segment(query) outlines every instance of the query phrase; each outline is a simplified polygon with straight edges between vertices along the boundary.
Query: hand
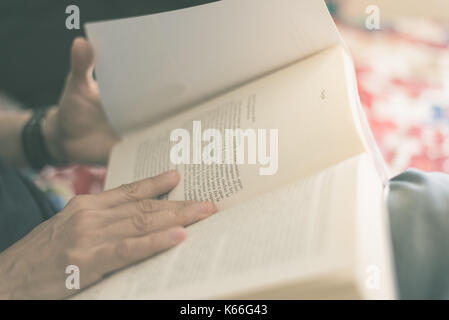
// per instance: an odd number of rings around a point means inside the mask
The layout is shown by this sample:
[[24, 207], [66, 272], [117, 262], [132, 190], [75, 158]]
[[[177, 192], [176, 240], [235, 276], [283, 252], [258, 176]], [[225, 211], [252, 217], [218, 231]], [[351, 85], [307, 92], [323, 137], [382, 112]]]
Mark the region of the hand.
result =
[[67, 163], [100, 164], [106, 164], [113, 145], [118, 142], [118, 137], [108, 122], [102, 107], [97, 82], [93, 79], [94, 55], [93, 50], [88, 42], [81, 37], [74, 40], [71, 52], [71, 69], [66, 81], [65, 87], [58, 106], [48, 112], [44, 129], [44, 135], [50, 152], [57, 160]]
[[46, 299], [65, 298], [79, 291], [68, 290], [65, 285], [66, 277], [65, 270], [68, 265], [77, 265], [80, 271], [81, 289], [85, 288], [99, 280], [105, 275], [126, 266], [137, 262], [178, 244], [185, 238], [184, 227], [207, 217], [216, 212], [215, 206], [210, 203], [164, 201], [151, 199], [172, 189], [179, 181], [179, 174], [174, 170], [156, 177], [144, 180], [95, 195], [86, 195], [73, 198], [61, 212], [36, 228], [24, 238], [0, 254], [0, 297], [25, 299], [32, 298]]

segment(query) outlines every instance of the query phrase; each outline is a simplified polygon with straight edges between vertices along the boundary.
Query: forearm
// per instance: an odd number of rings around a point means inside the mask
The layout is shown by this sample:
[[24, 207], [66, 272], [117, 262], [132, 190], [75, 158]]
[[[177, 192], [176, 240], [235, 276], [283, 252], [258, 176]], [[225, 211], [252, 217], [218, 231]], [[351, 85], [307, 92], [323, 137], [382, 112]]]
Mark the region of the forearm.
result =
[[24, 154], [21, 139], [22, 128], [31, 116], [31, 111], [12, 111], [0, 110], [0, 155], [5, 161], [14, 166], [19, 167], [25, 166], [27, 163]]

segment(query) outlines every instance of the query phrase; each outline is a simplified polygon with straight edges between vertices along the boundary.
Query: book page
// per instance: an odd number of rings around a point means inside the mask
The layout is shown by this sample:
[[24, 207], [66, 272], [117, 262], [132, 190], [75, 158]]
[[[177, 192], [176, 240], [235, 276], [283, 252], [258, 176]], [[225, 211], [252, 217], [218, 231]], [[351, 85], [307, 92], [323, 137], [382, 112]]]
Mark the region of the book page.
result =
[[[364, 151], [365, 147], [359, 135], [351, 109], [345, 79], [344, 49], [338, 46], [322, 52], [289, 67], [230, 92], [150, 128], [124, 137], [122, 142], [115, 147], [111, 156], [106, 183], [107, 189], [155, 175], [169, 169], [177, 169], [182, 175], [181, 183], [167, 196], [173, 200], [199, 200], [215, 202], [221, 210], [314, 173]], [[194, 121], [198, 121], [203, 129], [215, 128], [222, 132], [229, 128], [251, 129], [255, 133], [249, 144], [250, 138], [244, 140], [246, 149], [244, 163], [220, 164], [188, 164], [174, 165], [169, 156], [176, 144], [170, 141], [170, 136], [175, 128], [185, 128], [189, 133], [191, 150], [195, 144]], [[226, 140], [222, 144], [222, 157], [226, 155]], [[258, 148], [250, 154], [250, 145]], [[265, 133], [265, 140], [259, 136], [260, 132]], [[202, 143], [205, 152], [207, 143]], [[192, 150], [189, 158], [194, 158]], [[233, 151], [238, 148], [235, 143]]]
[[357, 196], [357, 234], [356, 249], [357, 263], [356, 276], [360, 295], [368, 299], [397, 299], [396, 281], [394, 273], [394, 260], [392, 248], [387, 201], [388, 188], [381, 188], [382, 182], [374, 167], [374, 161], [361, 161], [359, 166]]
[[[364, 155], [349, 159], [316, 174], [304, 178], [276, 191], [267, 193], [257, 198], [218, 213], [207, 219], [187, 228], [187, 238], [181, 245], [146, 261], [113, 275], [75, 298], [80, 299], [178, 299], [255, 297], [260, 298], [289, 298], [308, 297], [307, 290], [314, 290], [335, 284], [346, 285], [353, 280], [356, 263], [356, 233], [357, 199], [359, 184], [358, 174], [362, 162], [371, 161]], [[296, 289], [287, 294], [282, 287], [295, 285]], [[378, 182], [377, 187], [382, 187], [378, 180], [366, 181], [368, 184]], [[380, 199], [365, 198], [370, 204]], [[325, 297], [327, 292], [321, 292], [320, 297]]]
[[274, 70], [338, 43], [340, 38], [336, 28], [323, 0], [224, 0], [206, 5], [152, 15], [87, 24], [85, 28], [89, 39], [94, 48], [96, 60], [96, 74], [107, 116], [117, 131], [121, 133], [151, 124], [184, 108], [192, 106]]
[[370, 155], [376, 168], [378, 175], [381, 179], [383, 184], [386, 185], [391, 177], [389, 171], [374, 137], [364, 111], [360, 100], [355, 69], [353, 62], [349, 55], [348, 50], [346, 50], [346, 54], [344, 57], [346, 68], [346, 83], [349, 97], [353, 97], [350, 100], [350, 105], [354, 118], [355, 123], [367, 151]]

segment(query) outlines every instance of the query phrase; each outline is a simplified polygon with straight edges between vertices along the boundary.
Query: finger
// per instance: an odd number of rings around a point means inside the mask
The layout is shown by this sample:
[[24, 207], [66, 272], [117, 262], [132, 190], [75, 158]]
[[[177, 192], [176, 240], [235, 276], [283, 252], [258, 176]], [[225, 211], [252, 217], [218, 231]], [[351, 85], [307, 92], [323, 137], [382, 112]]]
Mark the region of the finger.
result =
[[[137, 212], [127, 219], [124, 219], [109, 225], [102, 229], [102, 233], [104, 237], [101, 241], [108, 241], [121, 239], [131, 237], [143, 236], [150, 233], [155, 232], [177, 226], [187, 226], [209, 217], [216, 212], [216, 207], [211, 203], [203, 202], [205, 203], [195, 203], [189, 206], [168, 210], [164, 210], [146, 214], [139, 212]], [[127, 205], [123, 205], [123, 209], [126, 209]]]
[[185, 238], [185, 229], [180, 227], [173, 228], [154, 233], [152, 233], [142, 237], [128, 238], [118, 241], [110, 243], [98, 249], [96, 256], [101, 263], [97, 263], [98, 266], [104, 270], [98, 270], [102, 274], [110, 273], [111, 272], [150, 257], [158, 253], [168, 249], [182, 242]]
[[94, 65], [94, 52], [91, 46], [87, 40], [81, 37], [77, 37], [73, 42], [71, 52], [71, 72], [75, 80], [86, 81], [92, 80], [92, 76]]
[[160, 175], [132, 183], [123, 185], [117, 188], [96, 195], [97, 200], [106, 208], [110, 208], [127, 202], [143, 200], [144, 199], [154, 198], [158, 196], [166, 193], [174, 188], [178, 183], [180, 179], [179, 173], [175, 171], [169, 171]]
[[104, 210], [102, 217], [102, 222], [104, 226], [126, 219], [132, 218], [134, 216], [138, 215], [154, 213], [158, 211], [167, 211], [179, 209], [187, 207], [197, 202], [191, 201], [172, 201], [149, 199], [145, 199], [139, 201], [129, 202]]

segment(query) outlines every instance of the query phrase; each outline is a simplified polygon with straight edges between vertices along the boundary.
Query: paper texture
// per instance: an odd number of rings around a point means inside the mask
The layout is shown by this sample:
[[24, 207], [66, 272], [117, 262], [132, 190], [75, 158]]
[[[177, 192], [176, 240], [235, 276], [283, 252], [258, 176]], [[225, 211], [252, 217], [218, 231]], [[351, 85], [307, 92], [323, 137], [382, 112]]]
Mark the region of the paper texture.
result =
[[224, 0], [215, 3], [169, 12], [133, 18], [86, 24], [88, 37], [94, 48], [96, 59], [96, 71], [105, 110], [114, 127], [121, 133], [159, 121], [163, 117], [178, 110], [198, 103], [261, 75], [305, 57], [339, 42], [340, 38], [323, 0]]
[[397, 295], [395, 285], [395, 281], [391, 242], [388, 210], [383, 188], [380, 178], [376, 173], [373, 161], [368, 161], [373, 158], [366, 154], [360, 163], [358, 170], [357, 211], [357, 236], [356, 247], [358, 260], [356, 275], [359, 290], [365, 299], [396, 299]]
[[[355, 124], [356, 118], [350, 106], [350, 100], [354, 98], [348, 95], [345, 78], [344, 50], [339, 46], [335, 46], [275, 73], [248, 84], [142, 131], [125, 136], [120, 144], [115, 147], [111, 155], [106, 184], [107, 189], [123, 184], [153, 176], [169, 169], [177, 169], [183, 178], [180, 183], [169, 195], [170, 200], [205, 200], [215, 202], [220, 210], [280, 187], [321, 170], [350, 157], [366, 151]], [[225, 198], [191, 197], [190, 186], [200, 193], [204, 180], [211, 181], [224, 178], [223, 170], [228, 171], [233, 168], [220, 165], [181, 165], [174, 167], [169, 158], [170, 150], [170, 132], [177, 128], [185, 128], [192, 131], [192, 120], [201, 120], [204, 129], [210, 126], [220, 128], [232, 122], [228, 118], [239, 119], [238, 127], [242, 129], [278, 129], [278, 171], [273, 175], [260, 175], [260, 168], [266, 166], [259, 163], [253, 164], [240, 164], [236, 167], [239, 188]], [[216, 184], [211, 183], [204, 191], [220, 194], [225, 189]]]
[[[355, 267], [356, 199], [358, 184], [358, 170], [361, 161], [369, 161], [367, 157], [358, 156], [342, 162], [319, 173], [305, 178], [276, 191], [268, 193], [248, 202], [220, 212], [208, 219], [188, 228], [186, 241], [177, 247], [114, 275], [75, 298], [80, 299], [182, 299], [187, 297], [191, 299], [224, 297], [228, 298], [255, 293], [260, 297], [273, 298], [270, 293], [260, 294], [270, 287], [297, 284], [297, 292], [307, 295], [307, 290], [329, 285], [342, 280], [337, 274], [349, 281]], [[315, 288], [300, 285], [308, 279], [315, 279]], [[323, 283], [319, 278], [330, 274], [335, 275]], [[298, 298], [285, 296], [281, 293], [280, 298]], [[325, 296], [327, 292], [322, 292], [321, 297]]]

